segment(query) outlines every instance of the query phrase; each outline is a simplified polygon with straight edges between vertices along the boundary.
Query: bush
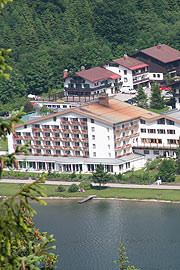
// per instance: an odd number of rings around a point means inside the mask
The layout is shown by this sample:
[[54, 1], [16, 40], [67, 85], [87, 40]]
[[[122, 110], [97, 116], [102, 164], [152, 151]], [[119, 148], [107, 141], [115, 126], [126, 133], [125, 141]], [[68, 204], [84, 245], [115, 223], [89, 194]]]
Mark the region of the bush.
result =
[[74, 184], [73, 184], [69, 186], [68, 192], [77, 192], [79, 189], [78, 185]]
[[65, 187], [63, 185], [59, 185], [57, 189], [58, 192], [64, 192], [65, 191]]
[[92, 189], [92, 184], [86, 181], [82, 181], [79, 186], [79, 187], [85, 189], [83, 190], [88, 190]]

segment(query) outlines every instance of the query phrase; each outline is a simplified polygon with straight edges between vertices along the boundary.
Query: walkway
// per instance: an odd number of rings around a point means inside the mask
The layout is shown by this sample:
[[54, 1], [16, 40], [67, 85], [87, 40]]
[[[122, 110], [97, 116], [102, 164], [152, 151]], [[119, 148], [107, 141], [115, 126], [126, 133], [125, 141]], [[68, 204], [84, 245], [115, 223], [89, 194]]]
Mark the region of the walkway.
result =
[[[121, 184], [113, 183], [109, 183], [105, 185], [103, 185], [109, 187], [126, 188], [146, 189], [157, 189], [162, 190], [160, 189], [171, 190], [180, 190], [180, 184], [179, 186], [171, 185], [159, 185], [159, 186], [154, 184], [150, 185], [146, 185], [128, 184]], [[8, 179], [2, 179], [1, 178], [0, 183], [16, 183], [20, 184], [27, 183], [31, 183], [34, 181], [32, 180], [26, 180]], [[53, 181], [47, 180], [45, 184], [50, 185], [61, 185], [59, 184], [66, 185], [70, 185], [74, 183], [76, 184], [80, 184], [80, 182], [73, 182], [57, 181]], [[98, 184], [91, 184], [94, 186], [98, 186]]]

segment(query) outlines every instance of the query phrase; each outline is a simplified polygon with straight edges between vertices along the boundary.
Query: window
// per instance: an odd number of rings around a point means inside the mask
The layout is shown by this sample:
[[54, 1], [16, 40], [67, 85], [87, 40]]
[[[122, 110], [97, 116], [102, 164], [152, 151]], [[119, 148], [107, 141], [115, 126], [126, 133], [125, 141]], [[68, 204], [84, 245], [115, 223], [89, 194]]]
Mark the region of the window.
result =
[[[74, 138], [79, 138], [79, 134], [74, 134]], [[67, 134], [66, 133], [66, 135], [67, 135]], [[69, 135], [69, 134], [68, 133], [68, 135]]]
[[75, 151], [75, 155], [78, 156], [80, 156], [80, 151]]
[[73, 126], [73, 130], [74, 129], [78, 130], [80, 128], [77, 126]]
[[110, 140], [110, 136], [107, 136], [107, 139]]
[[88, 134], [84, 134], [84, 138], [88, 138]]
[[37, 153], [41, 153], [41, 149], [37, 149], [36, 152]]
[[93, 144], [93, 149], [95, 149], [96, 148], [96, 144]]
[[56, 154], [61, 154], [61, 151], [60, 150], [56, 150]]
[[69, 134], [64, 134], [62, 135], [66, 138], [69, 138]]
[[95, 135], [92, 135], [92, 140], [95, 140]]
[[67, 117], [63, 117], [62, 120], [64, 121], [68, 121], [68, 118]]
[[146, 133], [146, 129], [141, 129], [142, 134], [143, 133]]
[[149, 150], [144, 150], [144, 154], [149, 154]]
[[157, 120], [157, 124], [165, 124], [165, 118], [162, 118]]
[[111, 129], [107, 128], [107, 132], [109, 132], [109, 130]]
[[156, 133], [156, 130], [154, 129], [148, 129], [148, 133]]
[[108, 145], [108, 149], [110, 149], [110, 145]]
[[157, 74], [157, 77], [160, 78], [160, 74]]
[[16, 140], [17, 145], [18, 144], [21, 144], [21, 140]]
[[160, 134], [166, 134], [166, 133], [165, 129], [157, 129], [157, 133]]
[[65, 146], [70, 146], [70, 142], [65, 142]]
[[167, 142], [169, 144], [176, 144], [177, 143], [175, 139], [168, 139]]
[[175, 134], [175, 130], [167, 130], [167, 134]]
[[75, 142], [75, 146], [79, 146], [79, 142]]
[[53, 117], [53, 121], [56, 121], [56, 117]]
[[154, 150], [153, 153], [155, 155], [159, 155], [159, 151], [158, 150]]
[[46, 150], [46, 154], [51, 154], [51, 150]]
[[94, 119], [91, 119], [91, 123], [94, 123]]
[[58, 138], [59, 136], [60, 138], [59, 134], [60, 133], [56, 133], [55, 132], [54, 137]]
[[40, 132], [36, 132], [35, 135], [35, 136], [40, 137]]
[[50, 128], [49, 125], [44, 125], [41, 127], [45, 128], [49, 128], [48, 129]]
[[69, 129], [69, 126], [68, 125], [64, 125], [63, 128], [64, 129]]
[[174, 121], [167, 119], [166, 118], [167, 125], [174, 125], [175, 124]]
[[108, 156], [111, 157], [111, 153], [108, 153]]
[[27, 128], [27, 125], [24, 125], [24, 128]]
[[140, 119], [140, 123], [142, 124], [146, 124], [146, 121], [142, 119]]
[[50, 141], [46, 141], [45, 144], [46, 145], [48, 146], [51, 145]]
[[50, 137], [50, 133], [45, 133], [45, 137]]
[[91, 129], [93, 133], [95, 131], [95, 127], [93, 127]]
[[39, 124], [35, 124], [34, 127], [36, 128], [40, 128], [40, 125]]
[[126, 169], [130, 168], [130, 162], [127, 162], [126, 165]]
[[88, 143], [84, 143], [84, 146], [87, 147], [90, 145]]
[[41, 141], [35, 141], [36, 146], [37, 145], [41, 145]]
[[126, 77], [124, 77], [124, 82], [128, 82], [128, 78]]
[[96, 157], [96, 152], [93, 152], [93, 157]]
[[124, 75], [127, 75], [127, 70], [124, 70]]
[[53, 128], [55, 129], [59, 129], [59, 126], [58, 125], [54, 125]]
[[19, 136], [21, 136], [21, 132], [17, 132], [15, 133]]
[[60, 142], [55, 142], [56, 147], [57, 146], [60, 146]]
[[156, 78], [156, 74], [153, 74], [153, 77]]
[[31, 136], [31, 133], [30, 132], [26, 132], [25, 135], [26, 136]]

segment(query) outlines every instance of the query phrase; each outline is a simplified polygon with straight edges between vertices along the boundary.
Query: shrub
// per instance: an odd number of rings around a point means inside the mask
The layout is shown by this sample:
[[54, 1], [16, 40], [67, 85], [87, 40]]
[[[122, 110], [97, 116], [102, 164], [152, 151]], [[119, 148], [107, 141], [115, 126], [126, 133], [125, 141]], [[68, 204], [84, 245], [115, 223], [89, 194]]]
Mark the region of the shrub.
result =
[[59, 185], [57, 191], [60, 192], [64, 192], [65, 191], [65, 187], [63, 185]]
[[79, 189], [78, 185], [74, 184], [73, 184], [69, 186], [68, 192], [77, 192]]
[[86, 181], [82, 181], [79, 186], [79, 187], [85, 189], [83, 190], [88, 190], [92, 189], [92, 184]]

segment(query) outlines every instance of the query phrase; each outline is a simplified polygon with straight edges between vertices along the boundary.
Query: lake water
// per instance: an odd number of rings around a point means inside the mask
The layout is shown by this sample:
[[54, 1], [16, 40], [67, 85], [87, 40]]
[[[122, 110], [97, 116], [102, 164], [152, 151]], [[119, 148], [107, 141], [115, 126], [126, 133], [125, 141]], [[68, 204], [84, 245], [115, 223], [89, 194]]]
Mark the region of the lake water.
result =
[[50, 234], [55, 234], [57, 248], [56, 252], [60, 254], [59, 259], [58, 270], [113, 270], [120, 268], [112, 262], [118, 258], [118, 249], [120, 241], [126, 246], [130, 264], [145, 270], [180, 270], [180, 204], [161, 203], [99, 200], [93, 200], [83, 204], [78, 204], [76, 200], [53, 200], [47, 202], [47, 206], [40, 206], [35, 203], [35, 208], [39, 214], [35, 217], [36, 224], [42, 231], [46, 231]]

